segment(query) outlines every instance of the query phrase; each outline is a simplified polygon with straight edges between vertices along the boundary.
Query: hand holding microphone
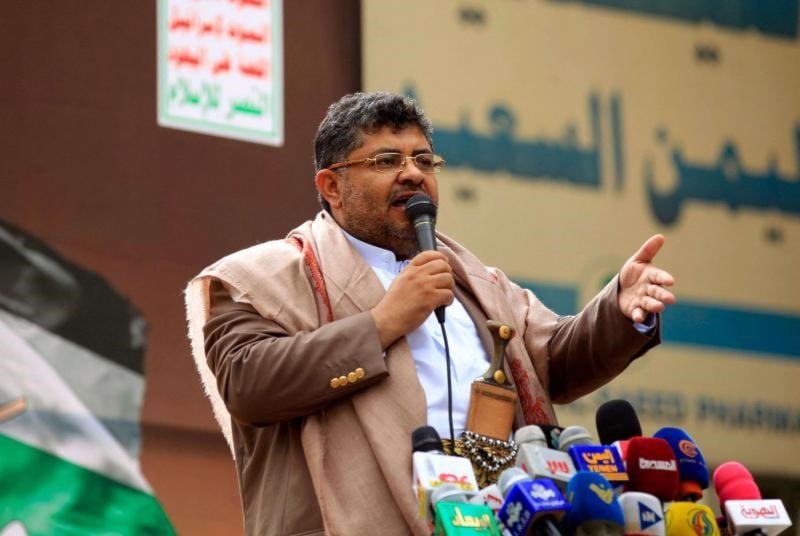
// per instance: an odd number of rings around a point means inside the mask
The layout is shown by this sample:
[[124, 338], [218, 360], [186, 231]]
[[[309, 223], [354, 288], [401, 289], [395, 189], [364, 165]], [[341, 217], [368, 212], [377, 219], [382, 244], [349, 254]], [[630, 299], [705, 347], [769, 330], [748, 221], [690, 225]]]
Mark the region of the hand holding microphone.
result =
[[432, 251], [425, 251], [412, 258], [409, 264], [391, 283], [386, 294], [372, 310], [383, 349], [388, 347], [391, 343], [422, 325], [434, 309], [453, 303], [455, 282], [448, 260], [443, 253]]
[[[424, 194], [419, 194], [409, 198], [405, 205], [405, 214], [414, 227], [419, 247], [420, 252], [433, 251], [437, 250], [435, 231], [435, 227], [437, 211], [437, 207], [433, 202], [430, 197]], [[435, 310], [436, 316], [440, 324], [445, 323], [445, 318], [444, 305], [449, 305], [452, 301], [452, 297], [447, 303], [439, 305]]]
[[436, 206], [427, 195], [419, 194], [410, 198], [406, 204], [406, 215], [414, 226], [421, 252], [410, 260], [409, 264], [391, 283], [386, 294], [371, 311], [376, 325], [382, 348], [386, 348], [399, 338], [416, 329], [435, 311], [439, 322], [444, 323], [444, 307], [453, 302], [455, 283], [450, 265], [445, 255], [436, 251], [435, 229]]

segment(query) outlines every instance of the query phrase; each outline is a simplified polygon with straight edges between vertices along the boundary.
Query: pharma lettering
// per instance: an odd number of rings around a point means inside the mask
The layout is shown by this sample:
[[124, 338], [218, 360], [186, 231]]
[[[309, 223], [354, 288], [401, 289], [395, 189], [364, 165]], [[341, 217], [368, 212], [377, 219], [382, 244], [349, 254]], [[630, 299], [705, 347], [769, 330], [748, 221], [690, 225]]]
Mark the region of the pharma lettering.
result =
[[782, 406], [761, 401], [750, 401], [725, 400], [704, 395], [692, 399], [684, 393], [677, 391], [610, 389], [603, 389], [593, 397], [587, 397], [585, 403], [574, 403], [569, 407], [579, 414], [592, 414], [595, 408], [610, 399], [626, 399], [636, 408], [640, 419], [648, 419], [671, 422], [678, 424], [694, 419], [700, 422], [747, 430], [761, 430], [766, 432], [800, 434], [800, 407]]

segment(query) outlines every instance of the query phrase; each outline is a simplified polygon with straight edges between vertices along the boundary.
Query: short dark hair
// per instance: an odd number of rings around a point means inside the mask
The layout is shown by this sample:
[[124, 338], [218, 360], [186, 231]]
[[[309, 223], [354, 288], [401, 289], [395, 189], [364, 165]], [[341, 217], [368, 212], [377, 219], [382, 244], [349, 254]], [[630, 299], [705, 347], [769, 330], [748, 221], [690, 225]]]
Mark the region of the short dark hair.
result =
[[[374, 133], [386, 126], [398, 129], [414, 126], [418, 127], [432, 148], [432, 125], [414, 99], [396, 94], [385, 92], [364, 93], [358, 92], [346, 95], [329, 107], [326, 115], [319, 127], [314, 140], [315, 163], [315, 173], [337, 162], [345, 160], [347, 155], [362, 144], [361, 133]], [[325, 210], [330, 212], [330, 205], [319, 195], [320, 203]]]

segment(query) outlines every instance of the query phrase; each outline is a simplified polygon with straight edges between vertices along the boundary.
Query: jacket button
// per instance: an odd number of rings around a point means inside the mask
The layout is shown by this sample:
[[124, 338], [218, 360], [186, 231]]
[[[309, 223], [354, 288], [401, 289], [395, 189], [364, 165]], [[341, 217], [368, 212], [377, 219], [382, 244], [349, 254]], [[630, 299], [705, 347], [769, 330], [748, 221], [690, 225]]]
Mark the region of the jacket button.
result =
[[330, 381], [330, 387], [334, 389], [338, 388], [340, 385], [340, 383], [339, 378], [332, 378]]
[[365, 377], [366, 373], [365, 373], [364, 369], [359, 367], [360, 368], [355, 369], [354, 373], [355, 372], [357, 379], [361, 379]]
[[355, 372], [349, 372], [347, 376], [347, 381], [348, 379], [349, 383], [354, 383], [358, 381], [358, 378]]
[[342, 386], [346, 386], [348, 382], [347, 377], [343, 375], [338, 378], [339, 385]]

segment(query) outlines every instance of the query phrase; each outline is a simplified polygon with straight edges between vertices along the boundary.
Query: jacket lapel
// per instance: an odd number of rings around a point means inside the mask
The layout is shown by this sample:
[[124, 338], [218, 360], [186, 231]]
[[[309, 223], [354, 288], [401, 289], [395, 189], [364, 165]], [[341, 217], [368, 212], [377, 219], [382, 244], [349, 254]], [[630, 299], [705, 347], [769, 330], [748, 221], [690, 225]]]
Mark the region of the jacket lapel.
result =
[[[427, 408], [425, 394], [418, 379], [413, 358], [405, 338], [401, 338], [386, 350], [386, 361], [390, 374], [385, 380], [350, 397], [350, 401], [370, 450], [378, 465], [390, 492], [409, 526], [421, 528], [416, 502], [412, 492], [410, 443], [412, 430], [427, 423]], [[352, 247], [337, 225], [328, 214], [322, 213], [312, 224], [313, 245], [320, 264], [333, 311], [334, 320], [369, 310], [376, 305], [385, 294], [383, 287], [371, 268]], [[329, 464], [336, 457], [327, 457]]]

